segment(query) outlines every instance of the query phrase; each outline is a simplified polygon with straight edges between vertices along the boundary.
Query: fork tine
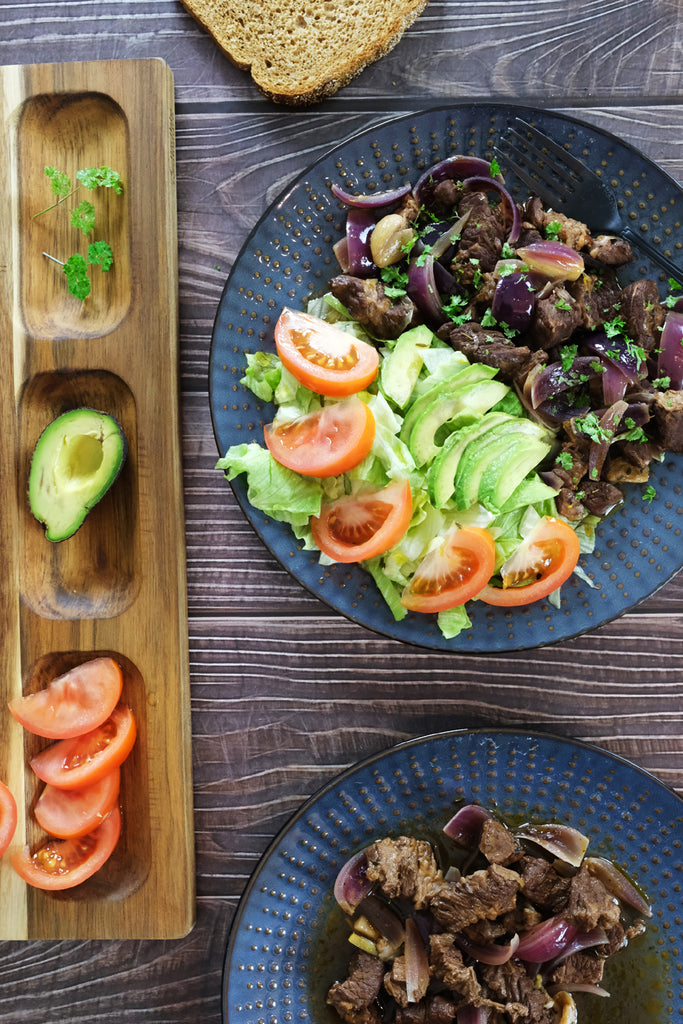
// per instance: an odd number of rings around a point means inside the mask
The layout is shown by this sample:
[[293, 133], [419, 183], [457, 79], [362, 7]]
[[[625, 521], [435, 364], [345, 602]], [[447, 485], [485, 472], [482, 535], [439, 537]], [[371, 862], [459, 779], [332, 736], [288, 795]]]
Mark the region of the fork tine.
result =
[[[524, 155], [515, 149], [515, 155], [523, 155], [528, 159], [527, 153], [531, 155], [535, 158], [539, 176], [543, 176], [540, 168], [545, 167], [548, 163], [548, 147], [541, 149], [537, 147], [513, 128], [508, 128], [508, 136], [514, 136], [524, 148]], [[551, 165], [551, 169], [554, 176], [561, 178], [568, 185], [576, 185], [577, 176], [572, 174], [562, 166], [553, 161]], [[552, 181], [547, 175], [545, 180]]]
[[[508, 152], [504, 152], [495, 146], [494, 150], [504, 163], [516, 176], [521, 181], [530, 188], [532, 192], [536, 194], [545, 189], [545, 183], [540, 181], [526, 170], [519, 164], [511, 160]], [[543, 201], [550, 202], [550, 194], [547, 193], [548, 198]], [[554, 197], [551, 201], [556, 201]]]

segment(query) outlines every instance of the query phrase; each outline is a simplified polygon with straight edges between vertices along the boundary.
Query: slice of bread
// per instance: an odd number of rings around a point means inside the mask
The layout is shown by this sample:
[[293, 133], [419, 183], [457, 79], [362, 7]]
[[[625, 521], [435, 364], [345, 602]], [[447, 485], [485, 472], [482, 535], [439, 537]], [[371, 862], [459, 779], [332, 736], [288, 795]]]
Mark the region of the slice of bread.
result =
[[368, 65], [388, 53], [427, 5], [428, 0], [181, 0], [189, 13], [207, 29], [230, 60], [240, 68], [248, 70], [260, 91], [275, 102], [293, 105], [309, 105], [335, 93]]

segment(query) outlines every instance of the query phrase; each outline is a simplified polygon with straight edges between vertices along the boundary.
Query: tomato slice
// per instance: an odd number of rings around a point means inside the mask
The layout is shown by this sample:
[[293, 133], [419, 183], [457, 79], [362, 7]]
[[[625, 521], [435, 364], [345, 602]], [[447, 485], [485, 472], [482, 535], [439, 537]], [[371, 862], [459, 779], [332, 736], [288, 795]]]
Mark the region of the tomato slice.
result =
[[5, 784], [0, 781], [0, 856], [2, 856], [10, 844], [15, 832], [17, 821], [17, 807], [13, 795]]
[[34, 807], [34, 817], [42, 829], [49, 834], [61, 838], [75, 838], [87, 835], [101, 824], [117, 802], [120, 788], [120, 769], [117, 767], [92, 785], [78, 789], [58, 789], [50, 785], [46, 785]]
[[90, 877], [103, 866], [113, 851], [120, 837], [121, 818], [118, 806], [114, 806], [100, 826], [86, 836], [69, 839], [49, 839], [33, 852], [27, 847], [11, 856], [13, 867], [24, 881], [37, 888], [47, 890], [60, 890], [74, 887]]
[[314, 316], [284, 307], [275, 328], [275, 339], [277, 351], [282, 363], [302, 385], [319, 394], [334, 397], [343, 397], [362, 391], [377, 376], [379, 361], [378, 351], [373, 346], [336, 327]]
[[401, 539], [408, 528], [412, 514], [412, 496], [409, 481], [394, 481], [380, 491], [343, 497], [337, 501], [323, 505], [320, 516], [311, 518], [311, 527], [314, 540], [321, 551], [338, 562], [360, 562], [377, 556], [387, 551]]
[[106, 722], [84, 735], [59, 741], [33, 757], [30, 762], [32, 769], [41, 780], [57, 788], [66, 789], [79, 789], [91, 785], [122, 764], [132, 748], [136, 738], [136, 722], [128, 706], [119, 705]]
[[452, 530], [441, 545], [433, 550], [423, 559], [402, 595], [401, 602], [408, 609], [419, 612], [438, 612], [461, 605], [478, 594], [491, 577], [495, 566], [495, 544], [492, 536], [487, 530], [477, 527], [463, 527]]
[[21, 725], [30, 732], [48, 738], [60, 739], [78, 736], [95, 728], [110, 717], [121, 696], [123, 681], [121, 667], [110, 657], [100, 657], [79, 665], [50, 682], [44, 689], [9, 702], [10, 712]]
[[375, 426], [374, 416], [368, 406], [355, 396], [322, 408], [283, 425], [266, 424], [264, 431], [266, 445], [275, 459], [284, 466], [306, 476], [325, 477], [336, 476], [358, 465], [369, 453], [374, 440]]
[[532, 603], [549, 595], [567, 580], [575, 568], [580, 554], [580, 542], [574, 530], [564, 522], [553, 517], [544, 517], [530, 535], [505, 563], [501, 571], [503, 587], [499, 588], [488, 584], [477, 596], [487, 604], [506, 607], [515, 607]]

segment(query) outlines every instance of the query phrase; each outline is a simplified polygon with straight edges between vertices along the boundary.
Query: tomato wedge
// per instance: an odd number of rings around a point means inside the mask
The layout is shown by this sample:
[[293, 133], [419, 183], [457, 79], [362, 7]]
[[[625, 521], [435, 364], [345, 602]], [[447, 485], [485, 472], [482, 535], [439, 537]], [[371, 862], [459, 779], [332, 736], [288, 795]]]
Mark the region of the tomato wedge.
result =
[[532, 603], [549, 595], [567, 580], [575, 568], [580, 554], [580, 542], [574, 530], [564, 522], [553, 517], [544, 517], [534, 530], [503, 566], [501, 572], [503, 587], [499, 588], [487, 584], [477, 596], [487, 604], [505, 607], [515, 607]]
[[74, 887], [90, 877], [103, 866], [113, 851], [120, 837], [121, 819], [119, 808], [115, 805], [99, 827], [84, 837], [69, 839], [49, 839], [32, 853], [28, 847], [12, 856], [13, 867], [24, 881], [37, 888], [45, 890], [61, 890]]
[[15, 832], [17, 821], [17, 807], [13, 795], [5, 784], [0, 781], [0, 856], [2, 856], [10, 844]]
[[463, 527], [452, 530], [441, 545], [426, 555], [403, 592], [401, 602], [408, 609], [419, 612], [438, 612], [461, 605], [480, 593], [484, 585], [490, 578], [495, 568], [495, 544], [492, 536], [487, 530], [477, 527]]
[[314, 316], [284, 307], [275, 328], [275, 339], [277, 351], [282, 363], [302, 385], [319, 394], [332, 397], [343, 397], [362, 391], [377, 376], [379, 361], [378, 351], [373, 346], [355, 337], [351, 334]]
[[95, 728], [110, 717], [121, 696], [123, 681], [121, 667], [110, 657], [100, 657], [79, 665], [51, 681], [44, 689], [9, 702], [9, 710], [17, 721], [30, 732], [48, 738], [60, 739], [78, 736]]
[[119, 705], [106, 722], [84, 735], [59, 741], [33, 757], [30, 762], [32, 769], [41, 780], [57, 788], [66, 789], [79, 789], [91, 785], [122, 764], [132, 748], [136, 738], [136, 722], [128, 706]]
[[117, 802], [120, 788], [120, 769], [116, 768], [101, 779], [90, 786], [72, 790], [58, 789], [50, 785], [45, 786], [34, 808], [34, 817], [42, 829], [52, 836], [63, 838], [75, 838], [87, 835], [101, 824]]
[[265, 442], [272, 455], [280, 464], [305, 476], [326, 477], [336, 476], [358, 465], [369, 454], [375, 435], [375, 424], [374, 417], [369, 407], [355, 396], [321, 408], [283, 425], [267, 424], [264, 429]]
[[393, 547], [403, 536], [408, 528], [412, 514], [412, 496], [409, 481], [394, 481], [380, 491], [346, 496], [334, 502], [323, 505], [320, 516], [311, 518], [311, 528], [314, 540], [321, 551], [338, 562], [359, 562], [378, 556]]

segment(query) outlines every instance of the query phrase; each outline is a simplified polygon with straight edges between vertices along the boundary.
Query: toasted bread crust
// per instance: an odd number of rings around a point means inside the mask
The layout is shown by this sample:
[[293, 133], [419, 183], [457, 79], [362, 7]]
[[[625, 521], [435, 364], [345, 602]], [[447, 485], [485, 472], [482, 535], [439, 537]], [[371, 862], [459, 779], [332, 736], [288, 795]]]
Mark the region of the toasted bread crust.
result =
[[335, 93], [370, 64], [387, 54], [398, 42], [406, 30], [425, 8], [429, 0], [266, 0], [181, 0], [186, 9], [214, 38], [221, 50], [237, 67], [249, 71], [258, 89], [273, 102], [291, 105], [311, 105]]

